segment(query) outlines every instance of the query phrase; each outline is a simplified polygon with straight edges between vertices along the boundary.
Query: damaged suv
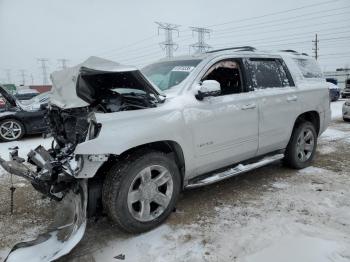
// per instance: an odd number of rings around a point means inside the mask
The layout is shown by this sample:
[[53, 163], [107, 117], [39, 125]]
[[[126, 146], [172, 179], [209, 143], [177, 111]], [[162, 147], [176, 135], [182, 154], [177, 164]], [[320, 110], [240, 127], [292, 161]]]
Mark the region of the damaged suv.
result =
[[0, 158], [1, 165], [10, 173], [27, 178], [37, 190], [56, 200], [69, 203], [72, 213], [63, 226], [58, 226], [36, 240], [15, 245], [8, 257], [8, 261], [23, 261], [35, 253], [40, 261], [53, 260], [69, 252], [82, 238], [86, 225], [86, 217], [101, 212], [107, 213], [112, 222], [127, 232], [138, 233], [150, 230], [162, 223], [174, 209], [179, 193], [184, 189], [194, 188], [213, 183], [279, 160], [291, 167], [299, 169], [308, 166], [314, 158], [318, 136], [326, 129], [330, 119], [330, 110], [328, 88], [319, 67], [311, 57], [290, 50], [276, 53], [259, 52], [249, 46], [213, 51], [200, 55], [179, 57], [154, 63], [141, 70], [94, 57], [75, 67], [52, 73], [52, 80], [54, 87], [47, 115], [54, 142], [49, 150], [40, 146], [28, 153], [28, 163], [24, 164], [16, 150], [11, 152], [12, 159], [8, 162]]

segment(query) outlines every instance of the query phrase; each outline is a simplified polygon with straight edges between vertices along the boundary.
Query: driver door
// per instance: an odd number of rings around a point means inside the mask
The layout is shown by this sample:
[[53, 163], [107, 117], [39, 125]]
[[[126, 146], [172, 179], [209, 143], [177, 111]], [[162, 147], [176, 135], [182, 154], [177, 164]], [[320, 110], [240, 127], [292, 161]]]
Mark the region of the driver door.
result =
[[[196, 169], [194, 176], [200, 174], [212, 171], [253, 157], [256, 155], [258, 147], [258, 105], [254, 97], [249, 93], [245, 92], [246, 88], [244, 73], [241, 61], [237, 60], [223, 60], [216, 63], [208, 70], [213, 72], [206, 73], [201, 80], [217, 80], [221, 85], [221, 94], [218, 96], [205, 97], [202, 101], [197, 101], [191, 106], [186, 108], [184, 114], [193, 136], [193, 144]], [[232, 73], [236, 74], [236, 78], [229, 79], [229, 70], [218, 70], [220, 67], [219, 62], [223, 67], [226, 61], [233, 61], [237, 66], [237, 70], [233, 70]], [[236, 85], [231, 85], [232, 81], [236, 81]], [[220, 78], [224, 73], [225, 77]]]

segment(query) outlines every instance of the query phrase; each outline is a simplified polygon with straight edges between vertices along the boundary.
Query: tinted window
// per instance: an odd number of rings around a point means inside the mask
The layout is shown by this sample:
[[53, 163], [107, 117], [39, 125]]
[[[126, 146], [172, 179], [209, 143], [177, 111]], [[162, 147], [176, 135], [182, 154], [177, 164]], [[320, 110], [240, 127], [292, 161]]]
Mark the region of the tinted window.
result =
[[302, 75], [306, 78], [319, 78], [323, 77], [323, 75], [321, 70], [317, 64], [315, 60], [308, 58], [296, 58], [294, 60], [298, 66], [301, 71]]
[[292, 81], [288, 75], [281, 61], [277, 59], [250, 59], [250, 66], [252, 73], [252, 79], [254, 87], [258, 89], [277, 87], [292, 86]]

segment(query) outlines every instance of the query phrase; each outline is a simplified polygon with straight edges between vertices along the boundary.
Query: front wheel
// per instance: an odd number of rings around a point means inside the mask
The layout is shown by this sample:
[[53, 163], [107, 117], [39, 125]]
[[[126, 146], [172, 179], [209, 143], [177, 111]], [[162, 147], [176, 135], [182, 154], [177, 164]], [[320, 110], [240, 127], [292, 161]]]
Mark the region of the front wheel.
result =
[[154, 151], [146, 151], [142, 150], [127, 157], [121, 162], [111, 168], [106, 177], [103, 188], [103, 204], [106, 211], [111, 220], [120, 228], [125, 231], [131, 233], [141, 233], [153, 229], [162, 223], [170, 214], [174, 209], [181, 187], [181, 180], [178, 168], [173, 160], [163, 153]]
[[17, 140], [23, 137], [24, 133], [25, 133], [23, 124], [17, 120], [15, 119], [6, 119], [1, 121], [0, 122], [0, 141], [8, 142]]
[[305, 121], [297, 125], [294, 129], [290, 140], [285, 153], [285, 163], [289, 166], [296, 169], [301, 169], [309, 166], [312, 161], [314, 157], [317, 145], [317, 134], [314, 125], [310, 122]]

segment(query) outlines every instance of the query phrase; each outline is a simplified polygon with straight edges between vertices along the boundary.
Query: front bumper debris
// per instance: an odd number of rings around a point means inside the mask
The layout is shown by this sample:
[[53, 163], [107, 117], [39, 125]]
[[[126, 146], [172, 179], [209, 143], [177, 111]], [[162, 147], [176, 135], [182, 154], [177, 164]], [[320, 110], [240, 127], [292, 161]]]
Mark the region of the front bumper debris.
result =
[[[88, 196], [86, 179], [76, 179], [66, 174], [62, 174], [54, 176], [49, 170], [53, 167], [48, 166], [51, 162], [46, 161], [44, 157], [46, 151], [42, 151], [36, 159], [42, 160], [42, 164], [34, 162], [29, 153], [29, 162], [33, 163], [39, 168], [37, 173], [27, 166], [23, 164], [24, 160], [18, 157], [17, 154], [10, 154], [12, 159], [8, 161], [6, 161], [0, 157], [0, 164], [8, 173], [25, 178], [31, 182], [35, 189], [55, 200], [58, 201], [54, 221], [46, 233], [40, 235], [34, 240], [16, 244], [11, 250], [5, 261], [8, 262], [17, 262], [21, 261], [34, 262], [45, 262], [55, 260], [69, 253], [79, 242], [83, 237], [86, 227], [87, 220], [86, 215]], [[37, 153], [42, 150], [41, 148], [35, 152]]]

